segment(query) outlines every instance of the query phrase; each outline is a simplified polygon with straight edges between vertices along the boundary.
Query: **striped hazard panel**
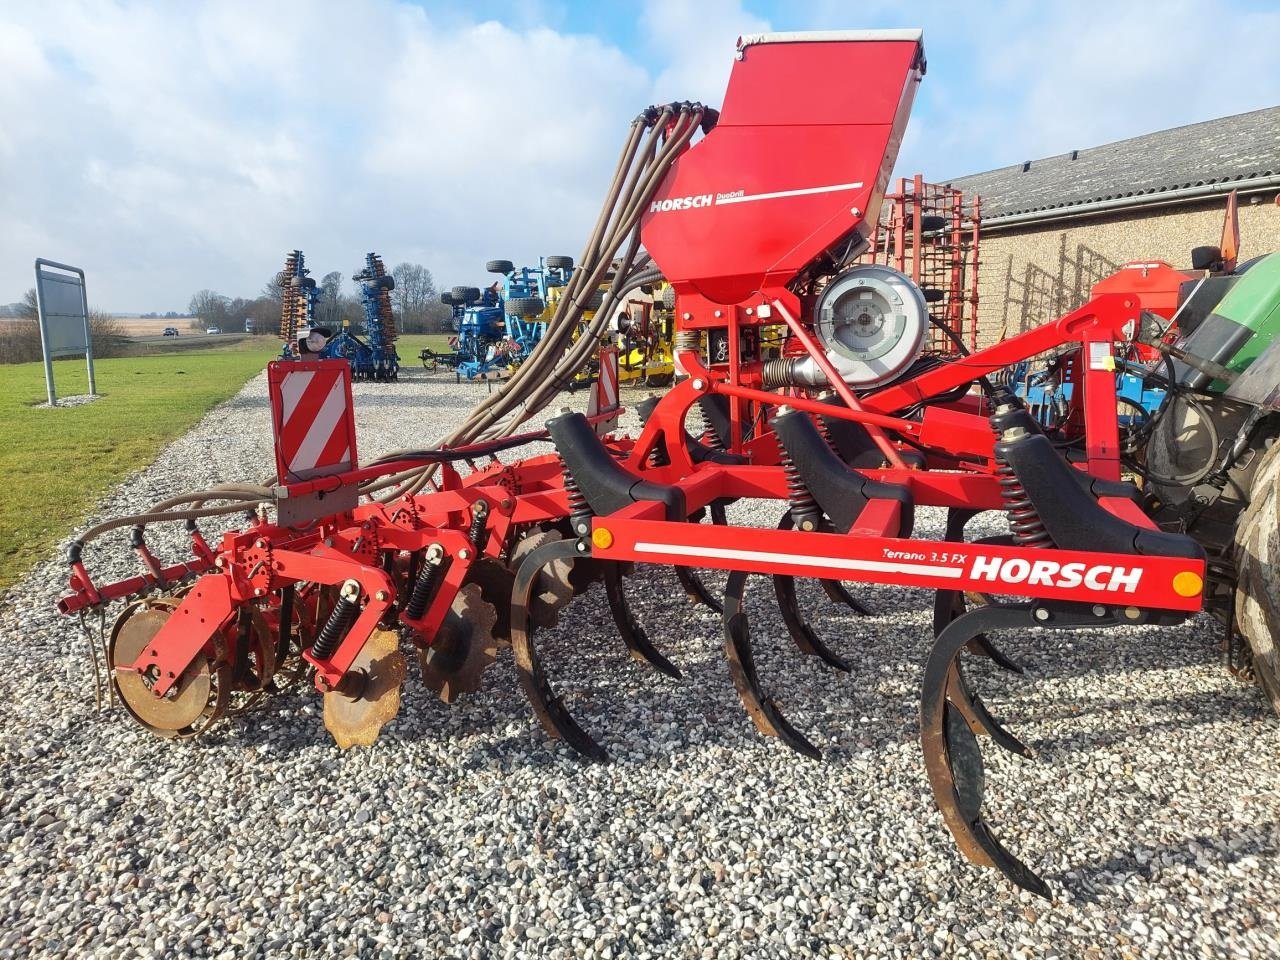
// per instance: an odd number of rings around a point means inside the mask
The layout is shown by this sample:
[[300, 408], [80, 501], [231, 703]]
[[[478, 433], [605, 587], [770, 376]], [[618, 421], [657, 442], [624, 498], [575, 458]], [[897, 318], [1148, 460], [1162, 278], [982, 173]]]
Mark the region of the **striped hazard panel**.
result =
[[351, 394], [351, 367], [344, 359], [309, 361], [277, 361], [267, 365], [279, 481], [284, 483], [344, 472], [357, 467], [354, 418]]

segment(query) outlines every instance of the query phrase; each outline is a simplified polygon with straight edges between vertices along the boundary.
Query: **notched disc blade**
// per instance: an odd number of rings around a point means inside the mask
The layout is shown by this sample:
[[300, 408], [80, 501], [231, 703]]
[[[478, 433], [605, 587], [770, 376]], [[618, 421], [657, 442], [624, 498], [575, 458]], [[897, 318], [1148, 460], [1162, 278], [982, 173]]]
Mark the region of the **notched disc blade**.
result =
[[474, 583], [462, 586], [430, 647], [418, 651], [424, 684], [439, 695], [445, 703], [453, 703], [460, 694], [479, 690], [485, 670], [497, 659], [497, 644], [493, 632], [498, 618], [495, 608], [484, 600], [481, 585]]
[[324, 694], [324, 723], [340, 748], [345, 750], [353, 746], [370, 746], [375, 741], [383, 726], [397, 715], [400, 705], [400, 690], [407, 672], [406, 658], [398, 649], [398, 635], [392, 631], [375, 629], [354, 661], [349, 672], [350, 691], [336, 690]]
[[167, 697], [157, 697], [150, 689], [152, 676], [116, 668], [132, 665], [168, 620], [178, 605], [174, 600], [141, 603], [126, 609], [115, 625], [108, 650], [109, 667], [113, 668], [113, 681], [124, 707], [137, 721], [162, 737], [190, 737], [202, 732], [225, 710], [229, 694], [229, 671], [225, 665], [212, 662], [203, 652], [198, 654], [176, 683]]

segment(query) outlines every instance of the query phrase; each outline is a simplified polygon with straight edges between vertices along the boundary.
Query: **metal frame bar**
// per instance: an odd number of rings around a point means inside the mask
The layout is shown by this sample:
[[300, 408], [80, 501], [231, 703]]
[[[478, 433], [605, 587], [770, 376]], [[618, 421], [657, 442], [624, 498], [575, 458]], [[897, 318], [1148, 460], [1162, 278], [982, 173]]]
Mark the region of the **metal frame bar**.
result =
[[97, 396], [87, 293], [86, 275], [83, 269], [43, 258], [35, 258], [34, 265], [36, 285], [37, 310], [49, 406], [58, 406], [54, 382], [52, 362], [48, 342], [49, 338], [41, 280], [41, 267], [49, 267], [77, 274], [80, 280], [88, 386], [89, 396]]

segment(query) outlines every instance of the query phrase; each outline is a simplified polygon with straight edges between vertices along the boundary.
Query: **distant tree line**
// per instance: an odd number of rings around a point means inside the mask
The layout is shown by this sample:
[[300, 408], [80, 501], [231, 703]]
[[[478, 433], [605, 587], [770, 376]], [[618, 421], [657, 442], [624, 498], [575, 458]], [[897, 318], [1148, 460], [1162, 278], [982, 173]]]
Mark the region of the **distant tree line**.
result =
[[[248, 329], [251, 333], [278, 335], [283, 291], [277, 275], [272, 275], [255, 299], [232, 298], [207, 289], [192, 295], [188, 311], [204, 327], [217, 326], [227, 331]], [[431, 272], [422, 265], [405, 262], [394, 267], [391, 273], [396, 282], [390, 296], [398, 330], [405, 333], [442, 332], [451, 316], [451, 309], [440, 303]], [[356, 334], [364, 333], [364, 311], [358, 283], [347, 280], [339, 270], [324, 275], [317, 283], [314, 313], [316, 324], [336, 331], [347, 325]]]
[[[42, 359], [36, 291], [33, 287], [27, 291], [20, 303], [9, 305], [6, 315], [12, 318], [0, 322], [0, 363], [18, 363], [38, 361]], [[94, 356], [103, 358], [122, 355], [126, 352], [127, 342], [123, 327], [118, 319], [96, 308], [89, 308], [90, 332]]]

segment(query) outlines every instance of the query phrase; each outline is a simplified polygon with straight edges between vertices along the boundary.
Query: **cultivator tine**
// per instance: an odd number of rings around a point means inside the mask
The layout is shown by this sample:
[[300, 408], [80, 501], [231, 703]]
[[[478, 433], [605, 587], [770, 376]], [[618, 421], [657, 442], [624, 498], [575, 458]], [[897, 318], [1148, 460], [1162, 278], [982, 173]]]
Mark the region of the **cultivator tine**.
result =
[[[834, 602], [842, 604], [855, 613], [861, 616], [867, 616], [871, 614], [871, 610], [853, 597], [840, 581], [824, 579], [819, 581], [825, 595]], [[789, 509], [781, 518], [778, 525], [778, 530], [789, 530], [794, 529], [794, 520]]]
[[827, 597], [834, 602], [845, 606], [853, 612], [861, 616], [869, 616], [872, 611], [852, 596], [841, 582], [833, 580], [819, 580], [820, 585]]
[[577, 752], [600, 763], [608, 760], [608, 754], [602, 746], [583, 730], [566, 709], [545, 675], [532, 640], [530, 616], [534, 587], [543, 566], [577, 557], [577, 540], [553, 540], [545, 543], [533, 550], [519, 566], [513, 585], [511, 603], [511, 645], [522, 684], [533, 708], [548, 735], [556, 739], [562, 739]]
[[734, 685], [752, 721], [760, 732], [766, 736], [777, 737], [794, 750], [813, 759], [821, 759], [821, 752], [783, 716], [776, 702], [765, 694], [760, 685], [755, 668], [748, 621], [742, 602], [747, 576], [744, 571], [732, 571], [725, 586], [723, 619], [725, 640], [724, 647]]
[[676, 566], [674, 570], [690, 602], [700, 603], [716, 613], [722, 613], [723, 609], [721, 603], [708, 589], [694, 570], [686, 567]]
[[783, 621], [792, 639], [800, 650], [809, 655], [818, 657], [833, 668], [847, 673], [853, 670], [849, 662], [829, 648], [821, 638], [804, 619], [800, 611], [795, 589], [795, 578], [781, 574], [775, 574], [772, 578], [778, 605]]
[[926, 666], [921, 694], [921, 744], [934, 798], [962, 853], [972, 862], [997, 869], [1018, 886], [1047, 899], [1051, 896], [1045, 882], [1002, 845], [981, 813], [985, 776], [981, 750], [972, 725], [985, 726], [990, 717], [966, 688], [956, 661], [969, 642], [983, 631], [1028, 623], [1031, 604], [993, 605], [965, 613], [950, 623], [936, 640]]
[[[677, 577], [689, 600], [694, 603], [699, 603], [718, 614], [722, 614], [723, 610], [720, 600], [708, 589], [694, 569], [677, 565], [674, 569]], [[712, 524], [724, 526], [727, 521], [724, 504], [718, 500], [710, 504], [708, 510]]]
[[[935, 638], [951, 623], [967, 611], [963, 593], [950, 590], [935, 590], [933, 621]], [[1025, 675], [1025, 668], [1000, 650], [984, 635], [980, 634], [969, 641], [968, 648], [975, 655], [986, 657], [1003, 669], [1021, 675]]]
[[[933, 623], [935, 638], [952, 622], [967, 611], [964, 594], [957, 591], [940, 590], [935, 592]], [[978, 634], [969, 642], [970, 652], [991, 659], [995, 664], [1008, 671], [1024, 675], [1024, 668], [993, 645], [985, 635]], [[982, 511], [952, 507], [948, 509], [944, 538], [948, 542], [965, 543], [964, 529], [968, 522]], [[974, 543], [990, 543], [1006, 545], [1012, 542], [1007, 536], [980, 538]]]
[[622, 580], [618, 564], [613, 562], [602, 563], [605, 588], [611, 613], [623, 640], [634, 659], [648, 663], [660, 672], [680, 680], [682, 676], [678, 668], [652, 644], [646, 633], [632, 615], [622, 588]]
[[1034, 757], [1032, 751], [990, 714], [979, 697], [973, 694], [965, 678], [959, 660], [953, 664], [953, 675], [948, 681], [948, 687], [951, 692], [952, 704], [959, 712], [973, 733], [977, 735], [985, 734], [991, 737], [992, 741], [1008, 751], [1030, 759]]

